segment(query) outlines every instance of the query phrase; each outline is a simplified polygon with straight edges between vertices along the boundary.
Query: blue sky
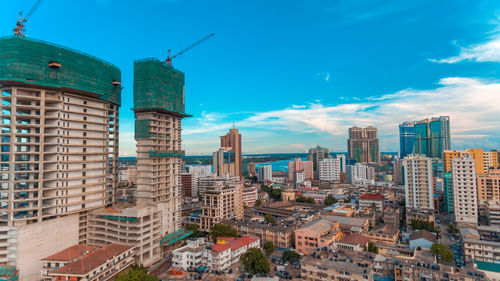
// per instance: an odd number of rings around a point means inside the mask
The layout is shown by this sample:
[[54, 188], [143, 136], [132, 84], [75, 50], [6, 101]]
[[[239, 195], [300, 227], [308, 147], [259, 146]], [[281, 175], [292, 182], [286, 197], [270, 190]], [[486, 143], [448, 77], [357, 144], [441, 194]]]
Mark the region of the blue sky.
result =
[[[122, 71], [123, 90], [120, 117], [120, 155], [135, 156], [132, 104], [133, 60], [147, 57], [165, 58], [169, 47], [175, 52], [214, 31], [216, 36], [174, 60], [174, 67], [186, 73], [186, 111], [195, 116], [183, 120], [183, 143], [187, 154], [207, 154], [218, 149], [219, 138], [235, 123], [243, 134], [243, 153], [303, 152], [317, 143], [337, 152], [346, 151], [347, 128], [354, 125], [363, 126], [373, 125], [379, 129], [381, 151], [398, 151], [399, 145], [397, 126], [400, 122], [441, 115], [451, 115], [452, 148], [479, 147], [496, 150], [500, 143], [500, 68], [500, 1], [445, 0], [441, 1], [365, 1], [361, 0], [329, 1], [291, 1], [115, 0], [93, 0], [79, 1], [45, 0], [27, 24], [27, 36], [68, 46], [98, 56], [118, 66]], [[28, 11], [34, 0], [6, 1], [0, 2], [0, 35], [11, 35], [19, 10]]]

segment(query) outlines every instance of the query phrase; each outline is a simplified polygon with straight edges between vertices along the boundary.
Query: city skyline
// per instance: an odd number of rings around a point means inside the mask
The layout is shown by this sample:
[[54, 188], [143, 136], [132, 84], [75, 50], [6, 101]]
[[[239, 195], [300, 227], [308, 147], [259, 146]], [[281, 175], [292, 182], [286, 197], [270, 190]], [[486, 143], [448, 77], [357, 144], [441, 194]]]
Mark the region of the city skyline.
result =
[[[242, 135], [243, 154], [258, 153], [303, 152], [319, 144], [335, 152], [346, 152], [347, 129], [352, 126], [365, 127], [370, 125], [379, 129], [380, 151], [399, 151], [398, 124], [408, 120], [418, 120], [441, 115], [450, 116], [452, 149], [460, 149], [478, 146], [494, 150], [500, 143], [500, 133], [494, 131], [500, 124], [493, 118], [500, 110], [492, 101], [500, 98], [497, 64], [500, 59], [498, 4], [493, 1], [457, 4], [453, 1], [408, 3], [377, 2], [333, 3], [314, 2], [308, 3], [234, 3], [226, 6], [221, 0], [211, 3], [179, 1], [146, 1], [140, 4], [132, 2], [122, 5], [112, 0], [97, 0], [81, 2], [46, 1], [26, 25], [29, 37], [57, 43], [105, 58], [122, 70], [124, 86], [120, 120], [120, 156], [135, 156], [134, 125], [132, 108], [132, 60], [146, 57], [165, 57], [169, 48], [177, 51], [214, 31], [216, 36], [174, 61], [174, 66], [186, 74], [186, 112], [195, 117], [185, 119], [183, 148], [187, 155], [208, 155], [217, 149], [219, 137], [235, 123]], [[11, 35], [19, 10], [28, 10], [33, 1], [24, 0], [4, 4], [0, 13], [0, 35]], [[55, 12], [66, 25], [56, 25], [47, 20]], [[82, 14], [93, 14], [93, 21], [89, 22]], [[163, 17], [166, 10], [173, 12], [168, 18]], [[446, 16], [440, 14], [448, 6]], [[191, 14], [185, 19], [188, 7]]]

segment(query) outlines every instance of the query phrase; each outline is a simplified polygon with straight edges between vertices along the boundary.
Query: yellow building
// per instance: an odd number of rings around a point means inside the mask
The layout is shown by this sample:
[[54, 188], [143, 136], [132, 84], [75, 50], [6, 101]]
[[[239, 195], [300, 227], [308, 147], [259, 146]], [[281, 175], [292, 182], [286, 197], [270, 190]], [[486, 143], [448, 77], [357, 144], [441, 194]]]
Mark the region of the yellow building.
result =
[[481, 175], [477, 176], [477, 180], [478, 198], [479, 203], [485, 203], [490, 200], [500, 201], [500, 169], [493, 169], [495, 170], [490, 170], [488, 174]]
[[476, 174], [481, 175], [486, 174], [490, 168], [498, 168], [498, 155], [496, 151], [484, 151], [483, 149], [475, 148], [476, 149], [454, 150], [448, 150], [443, 152], [443, 167], [445, 172], [451, 172], [451, 159], [456, 158], [460, 158], [469, 155], [475, 160]]

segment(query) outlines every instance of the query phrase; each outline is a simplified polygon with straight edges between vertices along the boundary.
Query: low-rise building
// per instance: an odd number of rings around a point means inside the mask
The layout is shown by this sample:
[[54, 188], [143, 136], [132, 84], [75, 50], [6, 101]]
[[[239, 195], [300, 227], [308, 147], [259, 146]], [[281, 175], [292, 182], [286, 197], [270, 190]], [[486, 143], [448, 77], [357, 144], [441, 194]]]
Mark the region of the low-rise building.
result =
[[269, 241], [273, 243], [277, 249], [285, 250], [294, 247], [294, 232], [297, 226], [293, 224], [287, 224], [278, 222], [274, 224], [263, 223], [255, 221], [237, 220], [234, 219], [223, 222], [231, 225], [237, 229], [239, 234], [249, 236], [255, 236], [259, 238], [262, 244]]
[[253, 236], [242, 236], [242, 237], [219, 244], [207, 244], [203, 238], [193, 240], [189, 240], [187, 245], [173, 251], [172, 266], [186, 270], [190, 268], [195, 268], [201, 265], [215, 271], [226, 271], [233, 265], [238, 262], [241, 255], [247, 252], [249, 248], [260, 248], [260, 238]]
[[435, 235], [428, 231], [424, 230], [418, 230], [420, 231], [413, 232], [410, 237], [409, 244], [412, 251], [417, 247], [428, 249], [430, 249], [431, 248], [433, 244], [437, 243], [437, 240]]
[[363, 233], [368, 231], [369, 227], [369, 220], [364, 218], [359, 218], [340, 216], [331, 215], [327, 215], [323, 217], [332, 222], [338, 222], [339, 224], [340, 229], [346, 234], [359, 233]]
[[314, 252], [319, 248], [328, 248], [332, 247], [334, 242], [340, 240], [344, 236], [340, 229], [338, 222], [333, 222], [324, 218], [320, 218], [310, 222], [295, 231], [295, 250], [300, 254], [308, 255]]
[[296, 198], [295, 193], [293, 190], [286, 190], [281, 193], [282, 199], [282, 200], [286, 202], [287, 201], [295, 201]]
[[391, 245], [395, 245], [397, 243], [399, 239], [400, 233], [399, 229], [396, 229], [389, 225], [382, 225], [384, 226], [377, 227], [370, 231], [366, 234], [373, 242], [378, 243]]
[[359, 197], [359, 208], [363, 210], [364, 209], [373, 209], [380, 213], [381, 215], [384, 211], [384, 195], [376, 193], [365, 193]]
[[351, 234], [344, 237], [339, 241], [335, 241], [334, 243], [334, 247], [335, 249], [351, 251], [359, 252], [364, 251], [364, 247], [367, 245], [370, 240], [368, 237], [357, 233], [353, 234]]
[[384, 211], [384, 215], [383, 220], [384, 224], [389, 225], [396, 229], [399, 229], [400, 227], [400, 211], [398, 208], [386, 207]]
[[325, 280], [358, 281], [363, 280], [369, 281], [373, 280], [373, 268], [367, 263], [355, 263], [347, 261], [334, 261], [319, 259], [311, 257], [305, 257], [301, 263], [301, 272], [302, 280], [310, 281]]
[[112, 243], [100, 248], [91, 247], [82, 245], [73, 246], [46, 258], [42, 259], [42, 279], [54, 281], [65, 280], [77, 280], [100, 281], [113, 280], [116, 275], [122, 271], [128, 269], [134, 262], [133, 246]]

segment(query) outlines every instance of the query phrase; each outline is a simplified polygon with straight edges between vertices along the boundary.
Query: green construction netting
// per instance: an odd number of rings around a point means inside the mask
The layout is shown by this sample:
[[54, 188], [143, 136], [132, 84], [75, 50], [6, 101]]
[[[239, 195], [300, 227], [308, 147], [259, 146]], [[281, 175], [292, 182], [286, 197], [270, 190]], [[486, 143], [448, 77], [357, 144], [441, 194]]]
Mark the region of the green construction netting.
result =
[[155, 134], [151, 134], [150, 132], [150, 128], [149, 121], [151, 120], [146, 119], [143, 119], [139, 120], [135, 120], [135, 138], [146, 138], [155, 137]]
[[154, 58], [139, 60], [134, 62], [134, 110], [163, 110], [176, 113], [182, 116], [186, 116], [185, 112], [184, 89], [184, 74], [170, 66], [165, 64]]
[[101, 217], [105, 219], [117, 220], [128, 221], [137, 221], [137, 218], [135, 217], [126, 217], [116, 216], [102, 215]]
[[151, 150], [153, 151], [149, 151], [149, 156], [152, 157], [181, 157], [185, 155], [185, 152], [181, 150]]
[[[87, 54], [68, 48], [42, 41], [14, 36], [0, 37], [0, 82], [13, 81], [45, 86], [60, 88], [66, 88], [89, 92], [97, 95], [101, 99], [120, 105], [121, 101], [121, 85], [113, 85], [114, 81], [121, 82], [121, 72], [117, 67], [107, 62]], [[56, 62], [61, 65], [58, 69], [49, 67], [49, 62]]]

